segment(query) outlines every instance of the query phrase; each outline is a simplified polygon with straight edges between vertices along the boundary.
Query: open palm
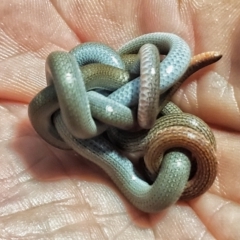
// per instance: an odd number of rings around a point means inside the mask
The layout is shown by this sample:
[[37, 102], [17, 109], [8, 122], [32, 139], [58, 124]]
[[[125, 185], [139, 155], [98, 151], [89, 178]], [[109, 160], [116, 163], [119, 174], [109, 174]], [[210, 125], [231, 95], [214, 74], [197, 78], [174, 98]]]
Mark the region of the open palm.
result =
[[[192, 0], [176, 1], [154, 0], [150, 1], [128, 0], [116, 1], [100, 0], [75, 0], [71, 1], [51, 0], [34, 0], [28, 1], [0, 0], [0, 95], [1, 101], [0, 112], [1, 116], [0, 129], [0, 239], [164, 239], [240, 239], [240, 174], [239, 119], [240, 89], [239, 78], [240, 60], [239, 56], [240, 20], [239, 16], [240, 4], [236, 1], [212, 1]], [[148, 32], [171, 32], [181, 36], [188, 42], [194, 55], [205, 51], [220, 51], [224, 56], [218, 63], [201, 71], [186, 82], [174, 96], [174, 100], [183, 110], [197, 115], [210, 124], [216, 137], [219, 166], [218, 175], [211, 189], [200, 197], [189, 202], [180, 202], [160, 214], [145, 214], [134, 208], [123, 196], [102, 170], [71, 151], [63, 151], [50, 146], [37, 135], [29, 122], [27, 114], [28, 103], [39, 90], [46, 86], [44, 69], [45, 59], [50, 52], [57, 50], [68, 51], [81, 42], [96, 41], [107, 43], [116, 49], [130, 39]]]

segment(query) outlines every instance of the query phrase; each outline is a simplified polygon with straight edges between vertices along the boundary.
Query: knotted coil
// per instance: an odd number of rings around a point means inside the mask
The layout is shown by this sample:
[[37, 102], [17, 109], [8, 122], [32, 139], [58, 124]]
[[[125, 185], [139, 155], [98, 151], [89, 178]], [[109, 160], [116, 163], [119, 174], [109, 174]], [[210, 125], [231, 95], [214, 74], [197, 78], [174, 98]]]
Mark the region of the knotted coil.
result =
[[[99, 43], [86, 43], [78, 46], [69, 52], [54, 52], [49, 55], [46, 62], [46, 77], [48, 86], [41, 91], [34, 97], [29, 106], [29, 118], [34, 128], [41, 137], [50, 144], [61, 149], [73, 149], [97, 164], [105, 170], [126, 196], [136, 207], [146, 212], [158, 211], [176, 202], [179, 198], [188, 199], [199, 196], [211, 186], [216, 176], [217, 170], [215, 138], [209, 127], [200, 119], [192, 115], [183, 113], [179, 108], [170, 102], [170, 98], [181, 84], [190, 75], [197, 70], [218, 60], [221, 56], [213, 52], [197, 56], [190, 61], [190, 50], [183, 40], [174, 35], [168, 34], [153, 34], [148, 36], [144, 35], [126, 44], [117, 52], [106, 45]], [[148, 172], [145, 181], [158, 182], [158, 177], [165, 168], [174, 176], [180, 171], [185, 171], [180, 184], [176, 179], [167, 180], [172, 187], [169, 191], [164, 189], [165, 195], [161, 198], [162, 204], [156, 203], [156, 199], [152, 197], [155, 192], [143, 196], [134, 192], [137, 186], [125, 186], [129, 178], [124, 171], [134, 168], [122, 154], [121, 150], [125, 152], [141, 152]], [[179, 158], [187, 158], [186, 166], [191, 162], [196, 164], [195, 173], [190, 175], [190, 168], [179, 165], [179, 169], [174, 172]], [[175, 155], [174, 170], [163, 162], [172, 161]], [[168, 160], [164, 160], [164, 153], [169, 156]], [[160, 54], [166, 55], [160, 62]]]

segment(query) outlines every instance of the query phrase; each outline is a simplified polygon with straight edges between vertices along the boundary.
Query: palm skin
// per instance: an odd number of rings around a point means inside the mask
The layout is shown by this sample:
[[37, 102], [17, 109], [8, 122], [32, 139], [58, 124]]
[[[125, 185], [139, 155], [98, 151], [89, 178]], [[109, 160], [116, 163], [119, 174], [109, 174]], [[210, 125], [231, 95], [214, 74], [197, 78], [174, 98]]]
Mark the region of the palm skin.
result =
[[[25, 1], [1, 0], [0, 5], [0, 70], [0, 95], [1, 99], [0, 148], [0, 239], [90, 239], [240, 239], [240, 187], [239, 106], [240, 102], [239, 85], [239, 69], [240, 64], [239, 51], [239, 19], [240, 3], [236, 1], [205, 1], [197, 0], [167, 1], [163, 0], [143, 1], [136, 0], [128, 1], [89, 0], [57, 1], [38, 0]], [[224, 57], [217, 63], [192, 76], [175, 95], [173, 100], [185, 111], [195, 114], [210, 124], [216, 137], [219, 168], [217, 178], [209, 191], [200, 197], [188, 202], [180, 202], [163, 212], [156, 214], [142, 213], [130, 205], [102, 170], [70, 151], [59, 150], [47, 144], [36, 134], [28, 120], [27, 111], [28, 104], [34, 95], [45, 86], [44, 66], [47, 55], [54, 50], [68, 51], [79, 43], [87, 41], [100, 41], [117, 48], [127, 41], [141, 34], [158, 31], [175, 33], [186, 39], [194, 54], [206, 51], [220, 51]]]

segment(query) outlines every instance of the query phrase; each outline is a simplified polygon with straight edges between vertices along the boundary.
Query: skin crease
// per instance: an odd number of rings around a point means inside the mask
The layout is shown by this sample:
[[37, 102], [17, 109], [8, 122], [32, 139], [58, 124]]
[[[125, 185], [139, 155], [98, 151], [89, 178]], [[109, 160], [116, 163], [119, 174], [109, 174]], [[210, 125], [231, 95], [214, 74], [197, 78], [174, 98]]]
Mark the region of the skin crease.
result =
[[[240, 2], [232, 0], [228, 1], [220, 0], [207, 1], [203, 0], [176, 1], [156, 0], [150, 1], [128, 0], [120, 1], [96, 0], [50, 1], [40, 0], [24, 1], [2, 0], [0, 4], [0, 92], [1, 102], [0, 112], [1, 116], [0, 129], [0, 238], [5, 239], [17, 238], [22, 239], [63, 239], [68, 237], [72, 239], [128, 239], [132, 238], [139, 239], [240, 239], [239, 221], [240, 211], [239, 139], [240, 135], [239, 114], [240, 95], [239, 88], [239, 69], [240, 64], [239, 51], [239, 21]], [[45, 86], [44, 66], [46, 57], [50, 52], [58, 50], [69, 50], [79, 43], [86, 41], [99, 41], [107, 43], [116, 49], [129, 40], [143, 33], [166, 31], [181, 35], [189, 44], [194, 54], [206, 51], [220, 51], [224, 56], [219, 62], [197, 73], [182, 86], [173, 99], [184, 111], [195, 114], [212, 125], [217, 142], [219, 169], [216, 181], [208, 192], [195, 200], [177, 203], [166, 211], [158, 214], [144, 214], [131, 206], [103, 172], [86, 160], [82, 159], [71, 152], [61, 151], [46, 144], [33, 130], [27, 118], [27, 104], [35, 94]]]

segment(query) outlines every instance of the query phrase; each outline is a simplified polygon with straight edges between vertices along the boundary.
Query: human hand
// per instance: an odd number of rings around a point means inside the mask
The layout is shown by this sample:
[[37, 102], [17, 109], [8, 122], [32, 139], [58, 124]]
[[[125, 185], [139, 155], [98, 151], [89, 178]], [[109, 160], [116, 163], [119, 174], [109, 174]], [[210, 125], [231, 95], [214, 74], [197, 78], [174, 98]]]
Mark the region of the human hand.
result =
[[[238, 170], [240, 166], [238, 141], [239, 137], [239, 106], [238, 68], [240, 61], [238, 54], [238, 41], [240, 32], [238, 28], [240, 4], [235, 1], [214, 1], [210, 3], [199, 0], [189, 1], [116, 1], [98, 0], [50, 1], [45, 0], [25, 1], [2, 0], [0, 4], [0, 56], [1, 60], [0, 83], [1, 108], [0, 143], [1, 150], [0, 159], [0, 234], [1, 238], [46, 239], [126, 239], [196, 239], [200, 238], [233, 239], [240, 239], [239, 216], [240, 212], [239, 201], [239, 177]], [[132, 38], [150, 32], [171, 32], [181, 36], [188, 42], [194, 54], [206, 51], [220, 51], [224, 56], [219, 62], [199, 72], [189, 79], [174, 96], [174, 100], [183, 110], [197, 115], [210, 124], [213, 129], [217, 142], [217, 153], [219, 164], [218, 175], [212, 188], [202, 196], [189, 202], [180, 202], [160, 214], [145, 214], [132, 207], [106, 175], [99, 168], [70, 151], [59, 150], [47, 144], [33, 130], [27, 116], [27, 105], [34, 95], [46, 86], [44, 66], [47, 55], [54, 50], [68, 51], [81, 42], [90, 41], [100, 41], [108, 44], [116, 49]]]

